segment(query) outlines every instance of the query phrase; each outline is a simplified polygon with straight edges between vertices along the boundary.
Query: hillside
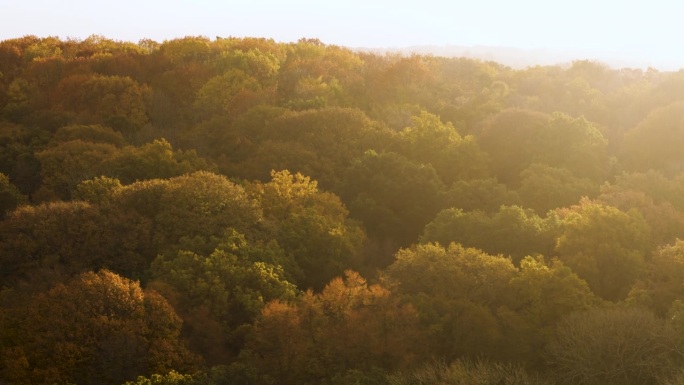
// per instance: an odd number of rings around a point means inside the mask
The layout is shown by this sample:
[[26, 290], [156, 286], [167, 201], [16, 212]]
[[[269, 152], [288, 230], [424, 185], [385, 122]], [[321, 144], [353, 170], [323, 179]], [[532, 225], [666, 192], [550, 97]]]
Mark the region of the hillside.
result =
[[266, 39], [186, 37], [167, 41], [120, 42], [95, 35], [82, 41], [28, 36], [0, 42], [0, 363], [0, 384], [473, 384], [682, 384], [684, 242], [684, 73], [612, 67], [586, 60], [556, 65], [515, 66], [473, 58], [364, 52], [305, 39], [291, 44]]

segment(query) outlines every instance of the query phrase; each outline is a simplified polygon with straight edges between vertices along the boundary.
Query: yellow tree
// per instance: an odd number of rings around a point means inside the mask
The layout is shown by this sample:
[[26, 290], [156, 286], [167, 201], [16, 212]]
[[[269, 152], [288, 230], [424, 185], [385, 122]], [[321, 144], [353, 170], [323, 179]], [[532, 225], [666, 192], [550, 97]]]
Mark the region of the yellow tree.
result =
[[418, 349], [419, 333], [416, 327], [417, 315], [411, 306], [402, 305], [386, 288], [376, 285], [370, 285], [357, 273], [348, 270], [343, 278], [334, 278], [319, 295], [309, 291], [295, 303], [272, 302], [266, 306], [255, 323], [247, 347], [252, 354], [251, 361], [259, 371], [281, 384], [312, 384], [342, 376], [353, 371], [368, 375], [376, 369], [391, 370], [402, 368], [414, 361]]

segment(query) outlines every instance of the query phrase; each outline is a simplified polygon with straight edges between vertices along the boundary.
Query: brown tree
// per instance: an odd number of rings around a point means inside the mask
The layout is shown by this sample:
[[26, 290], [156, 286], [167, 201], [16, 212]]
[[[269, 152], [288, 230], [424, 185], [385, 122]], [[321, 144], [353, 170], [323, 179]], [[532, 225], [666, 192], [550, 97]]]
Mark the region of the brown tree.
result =
[[11, 335], [12, 339], [4, 340], [0, 353], [6, 365], [2, 372], [2, 381], [15, 384], [48, 384], [59, 383], [104, 384], [118, 385], [137, 376], [168, 371], [172, 369], [189, 370], [193, 365], [193, 358], [178, 341], [181, 322], [164, 298], [154, 292], [144, 292], [137, 283], [104, 270], [97, 273], [90, 272], [82, 274], [64, 284], [59, 284], [48, 291], [36, 294], [25, 304], [6, 310], [0, 320], [5, 331], [2, 336]]

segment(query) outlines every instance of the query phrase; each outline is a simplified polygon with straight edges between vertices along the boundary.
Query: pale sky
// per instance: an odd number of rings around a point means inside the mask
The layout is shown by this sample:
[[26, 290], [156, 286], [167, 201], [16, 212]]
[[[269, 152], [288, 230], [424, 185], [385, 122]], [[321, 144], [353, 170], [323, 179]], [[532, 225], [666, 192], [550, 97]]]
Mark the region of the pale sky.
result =
[[228, 37], [267, 37], [282, 42], [295, 41], [302, 37], [317, 38], [327, 44], [374, 48], [426, 45], [492, 46], [574, 52], [645, 62], [662, 69], [684, 68], [684, 2], [673, 0], [636, 1], [632, 0], [455, 0], [451, 1], [357, 0], [336, 1], [316, 0], [277, 1], [273, 0], [236, 1], [200, 0], [128, 0], [108, 1], [86, 0], [0, 0], [0, 40], [30, 35], [84, 38], [92, 34], [99, 34], [112, 39], [136, 42], [143, 38], [161, 41], [186, 36]]

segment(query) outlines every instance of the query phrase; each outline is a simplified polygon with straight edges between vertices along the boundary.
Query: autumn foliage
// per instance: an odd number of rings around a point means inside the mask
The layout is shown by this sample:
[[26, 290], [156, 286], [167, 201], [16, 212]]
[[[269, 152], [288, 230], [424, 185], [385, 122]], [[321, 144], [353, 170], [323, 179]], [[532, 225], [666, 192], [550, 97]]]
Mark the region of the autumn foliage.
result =
[[165, 41], [119, 42], [95, 35], [83, 40], [28, 36], [0, 42], [0, 384], [284, 384], [673, 384], [682, 383], [684, 244], [683, 74], [639, 69], [613, 69], [592, 61], [514, 69], [492, 62], [438, 56], [378, 54], [329, 45], [313, 38], [282, 44], [269, 39], [187, 37]]

